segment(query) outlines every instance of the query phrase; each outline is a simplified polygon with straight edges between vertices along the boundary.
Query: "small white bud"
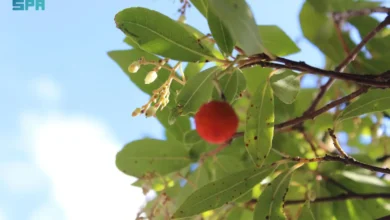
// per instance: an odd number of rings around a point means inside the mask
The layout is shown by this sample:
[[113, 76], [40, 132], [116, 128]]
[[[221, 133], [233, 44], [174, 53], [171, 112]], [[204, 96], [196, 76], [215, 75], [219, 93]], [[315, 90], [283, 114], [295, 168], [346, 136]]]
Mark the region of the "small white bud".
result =
[[153, 106], [150, 107], [150, 109], [149, 107], [145, 113], [145, 116], [148, 117], [154, 116], [156, 114], [157, 108]]
[[185, 15], [181, 15], [178, 20], [178, 22], [183, 23], [187, 22], [186, 21], [186, 19]]
[[133, 118], [134, 117], [137, 116], [141, 113], [141, 109], [140, 108], [136, 108], [132, 113]]
[[155, 81], [157, 77], [157, 72], [153, 70], [154, 71], [151, 71], [146, 75], [145, 80], [145, 84], [149, 84]]
[[134, 61], [130, 66], [129, 64], [128, 71], [131, 73], [135, 73], [139, 70], [140, 66], [140, 65], [139, 61]]

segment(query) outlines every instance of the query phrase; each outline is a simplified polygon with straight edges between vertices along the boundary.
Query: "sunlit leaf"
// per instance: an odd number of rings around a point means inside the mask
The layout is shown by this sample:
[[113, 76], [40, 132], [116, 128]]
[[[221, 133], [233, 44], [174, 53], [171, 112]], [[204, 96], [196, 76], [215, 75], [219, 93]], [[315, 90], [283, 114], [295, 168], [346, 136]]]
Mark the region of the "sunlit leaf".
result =
[[284, 31], [277, 26], [273, 25], [259, 25], [258, 28], [260, 33], [261, 39], [265, 47], [270, 52], [275, 55], [280, 56], [285, 56], [287, 55], [296, 53], [300, 51], [300, 50], [295, 43]]
[[299, 219], [304, 220], [314, 220], [316, 219], [310, 208], [310, 201], [308, 201], [310, 200], [306, 201], [301, 211], [301, 216], [300, 214]]
[[156, 173], [162, 175], [178, 170], [190, 164], [190, 160], [188, 152], [179, 142], [171, 142], [152, 139], [141, 139], [128, 144], [116, 155], [116, 164], [119, 170], [128, 175], [137, 177], [141, 177], [147, 173]]
[[191, 78], [200, 72], [201, 72], [202, 68], [204, 67], [204, 63], [188, 63], [184, 70], [184, 74], [187, 80]]
[[192, 5], [196, 7], [203, 16], [207, 18], [207, 12], [208, 4], [208, 0], [191, 0], [189, 1], [193, 4]]
[[[246, 81], [244, 76], [241, 71], [242, 70], [236, 70], [231, 73], [226, 75], [219, 80], [219, 83], [224, 94], [227, 102], [232, 103], [238, 98], [240, 93], [246, 88]], [[217, 100], [221, 99], [216, 89], [214, 89], [213, 94], [213, 100]]]
[[234, 46], [234, 41], [229, 31], [226, 27], [224, 23], [222, 22], [218, 16], [216, 16], [212, 10], [208, 10], [207, 13], [208, 24], [213, 37], [217, 44], [220, 50], [227, 56], [231, 54]]
[[366, 93], [360, 96], [359, 99], [353, 102], [345, 108], [338, 118], [339, 121], [344, 120], [350, 118], [359, 116], [364, 114], [376, 112], [385, 110], [390, 109], [390, 89], [371, 89]]
[[268, 166], [260, 169], [255, 168], [251, 168], [225, 177], [218, 180], [210, 183], [202, 187], [189, 196], [186, 200], [178, 209], [173, 216], [173, 218], [180, 218], [192, 216], [203, 212], [209, 210], [215, 209], [231, 201], [233, 201], [245, 193], [249, 190], [255, 185], [261, 181], [270, 174], [272, 173], [276, 166]]
[[287, 104], [290, 104], [294, 102], [299, 92], [300, 88], [300, 81], [298, 77], [300, 75], [290, 70], [280, 70], [278, 71], [273, 73], [272, 77], [270, 79], [271, 86], [274, 93], [280, 100]]
[[145, 51], [176, 60], [194, 62], [206, 59], [212, 57], [211, 51], [200, 45], [196, 38], [177, 22], [159, 12], [144, 8], [138, 7], [124, 9], [115, 15], [116, 26], [120, 29]]
[[281, 174], [270, 183], [266, 187], [263, 191], [258, 199], [254, 212], [254, 219], [267, 219], [271, 220], [278, 219], [286, 219], [282, 211], [282, 206], [284, 202], [284, 199], [288, 190], [291, 178], [293, 172], [289, 170]]
[[212, 90], [214, 86], [212, 82], [213, 78], [214, 78], [216, 73], [221, 70], [217, 67], [214, 67], [207, 69], [196, 75], [187, 81], [185, 85], [181, 90], [176, 99], [177, 109], [181, 115], [185, 115], [189, 113], [195, 113], [199, 108], [199, 107], [210, 99], [212, 94]]
[[265, 50], [261, 40], [253, 14], [250, 9], [245, 0], [209, 0], [209, 6], [208, 10], [211, 10], [224, 24], [231, 34], [233, 38], [237, 43], [240, 48], [243, 49], [248, 56], [264, 52]]
[[244, 134], [246, 148], [252, 160], [256, 166], [261, 167], [263, 164], [272, 146], [273, 135], [274, 131], [274, 99], [271, 87], [266, 74], [261, 77], [263, 77], [259, 86], [251, 99], [251, 103], [247, 113], [245, 135]]

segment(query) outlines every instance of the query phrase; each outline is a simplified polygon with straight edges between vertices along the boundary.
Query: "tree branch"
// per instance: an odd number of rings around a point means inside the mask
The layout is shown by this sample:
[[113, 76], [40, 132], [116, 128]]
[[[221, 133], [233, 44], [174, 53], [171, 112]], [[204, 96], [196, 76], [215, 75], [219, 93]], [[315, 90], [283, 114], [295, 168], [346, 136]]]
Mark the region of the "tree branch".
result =
[[342, 12], [334, 12], [332, 13], [332, 17], [337, 21], [346, 20], [352, 17], [361, 16], [365, 16], [369, 15], [373, 13], [390, 13], [390, 8], [384, 7], [379, 7], [375, 8], [368, 8], [357, 10], [349, 10]]
[[274, 125], [276, 129], [280, 129], [297, 124], [304, 121], [309, 119], [313, 119], [319, 115], [333, 108], [334, 107], [343, 103], [351, 100], [368, 91], [368, 87], [361, 87], [361, 88], [350, 94], [332, 102], [317, 110], [307, 114], [301, 116], [279, 124]]
[[301, 61], [299, 62], [290, 60], [285, 58], [277, 57], [275, 61], [283, 63], [275, 63], [265, 59], [263, 54], [261, 54], [244, 61], [238, 62], [241, 69], [247, 68], [251, 67], [255, 65], [259, 65], [263, 67], [267, 67], [279, 69], [288, 69], [324, 76], [331, 77], [342, 80], [355, 82], [356, 83], [369, 86], [381, 88], [390, 88], [390, 82], [387, 78], [386, 80], [376, 79], [378, 77], [375, 75], [365, 75], [361, 73], [346, 73], [329, 70], [326, 70], [311, 66]]
[[351, 165], [375, 172], [390, 174], [390, 169], [388, 168], [383, 168], [375, 166], [370, 165], [356, 160], [354, 158], [348, 157], [347, 158], [338, 156], [328, 155], [323, 156], [325, 157], [313, 158], [309, 159], [305, 158], [293, 157], [295, 158], [285, 158], [296, 162], [303, 163], [319, 162], [326, 161], [330, 161], [343, 163], [347, 165]]
[[[339, 201], [343, 201], [353, 199], [363, 199], [361, 200], [370, 199], [375, 199], [379, 198], [390, 199], [390, 193], [379, 193], [359, 194], [351, 194], [345, 193], [336, 196], [326, 197], [321, 197], [317, 198], [313, 201], [310, 202], [313, 203], [330, 202]], [[300, 199], [302, 200], [288, 200], [283, 203], [286, 205], [293, 205], [305, 203], [308, 200], [304, 199]]]

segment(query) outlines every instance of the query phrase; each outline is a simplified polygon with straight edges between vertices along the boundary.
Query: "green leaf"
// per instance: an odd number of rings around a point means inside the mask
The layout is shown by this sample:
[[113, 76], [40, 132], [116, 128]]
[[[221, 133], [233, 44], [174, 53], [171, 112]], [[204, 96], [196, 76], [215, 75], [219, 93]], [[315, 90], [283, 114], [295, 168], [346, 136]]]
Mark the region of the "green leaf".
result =
[[233, 211], [230, 211], [226, 219], [227, 220], [245, 220], [252, 219], [253, 217], [253, 212], [247, 209], [239, 207], [236, 207], [231, 210]]
[[254, 212], [254, 219], [267, 219], [271, 220], [278, 219], [286, 219], [282, 211], [282, 206], [284, 202], [284, 199], [287, 193], [291, 179], [292, 174], [292, 170], [289, 170], [283, 173], [282, 173], [270, 183], [266, 187], [258, 199]]
[[[239, 95], [246, 87], [246, 81], [244, 76], [241, 71], [241, 70], [237, 69], [231, 73], [224, 76], [219, 80], [219, 83], [224, 94], [227, 102], [232, 103], [237, 99]], [[214, 89], [213, 94], [213, 100], [217, 100], [221, 99], [216, 89]]]
[[130, 36], [126, 36], [124, 40], [124, 42], [135, 49], [140, 49], [140, 46], [134, 38]]
[[212, 10], [208, 10], [207, 14], [208, 24], [213, 37], [217, 44], [220, 50], [227, 56], [231, 55], [232, 52], [235, 44], [233, 39], [229, 31], [221, 20], [214, 14]]
[[199, 44], [196, 38], [177, 22], [159, 12], [139, 7], [125, 9], [116, 14], [115, 21], [118, 28], [123, 31], [126, 35], [131, 37], [143, 50], [159, 55], [176, 60], [194, 62], [212, 58], [211, 52], [206, 48]]
[[187, 144], [195, 144], [203, 140], [201, 139], [203, 138], [201, 138], [196, 130], [192, 130], [187, 132], [186, 132], [184, 136], [184, 143]]
[[[309, 2], [305, 2], [300, 13], [299, 17], [302, 31], [304, 35], [309, 41], [315, 45], [331, 60], [336, 63], [340, 63], [345, 57], [345, 53], [343, 49], [343, 46], [340, 41], [335, 30], [333, 20], [327, 14], [316, 11], [314, 7]], [[353, 48], [356, 46], [350, 38], [349, 34], [343, 32], [343, 38], [346, 42], [348, 48]]]
[[[334, 212], [332, 203], [313, 203], [312, 205], [311, 203], [311, 208], [312, 212], [316, 219], [321, 219], [319, 220], [326, 219], [332, 219]], [[316, 181], [314, 186], [316, 194], [316, 198], [323, 197], [328, 197], [332, 196], [325, 186], [324, 187], [325, 183]]]
[[296, 53], [300, 51], [300, 50], [295, 43], [284, 31], [277, 26], [275, 25], [259, 25], [258, 27], [261, 38], [264, 45], [266, 49], [273, 54], [279, 56], [285, 56], [287, 55]]
[[204, 17], [207, 18], [207, 14], [208, 2], [207, 0], [190, 0], [190, 2], [191, 2], [193, 6], [195, 6]]
[[200, 40], [201, 45], [209, 50], [213, 56], [219, 59], [224, 59], [224, 56], [221, 54], [222, 53], [215, 48], [215, 43], [207, 39], [208, 37], [200, 31], [194, 27], [188, 24], [184, 23], [178, 23], [182, 26], [191, 34], [197, 39]]
[[307, 200], [304, 205], [301, 211], [301, 213], [299, 219], [304, 220], [315, 220], [315, 217], [310, 208], [310, 202], [311, 201]]
[[147, 173], [156, 173], [163, 175], [179, 170], [189, 165], [191, 163], [188, 152], [179, 142], [171, 142], [152, 139], [141, 139], [127, 144], [116, 156], [116, 165], [119, 170], [128, 175], [137, 177], [141, 177]]
[[201, 72], [202, 68], [203, 68], [205, 63], [188, 63], [184, 70], [184, 74], [186, 79], [187, 80], [191, 78], [200, 72]]
[[242, 71], [245, 78], [246, 79], [247, 89], [250, 93], [255, 93], [258, 87], [263, 83], [264, 79], [265, 76], [269, 76], [270, 74], [273, 70], [272, 68], [264, 68], [257, 66], [253, 66], [255, 67], [247, 68], [243, 69]]
[[214, 164], [215, 164], [216, 175], [216, 179], [219, 179], [228, 175], [231, 174], [244, 170], [244, 167], [242, 163], [237, 155], [232, 156], [226, 155], [219, 155], [216, 160]]
[[263, 75], [259, 86], [251, 99], [251, 103], [249, 108], [247, 111], [247, 116], [245, 132], [244, 136], [245, 140], [246, 148], [252, 160], [256, 166], [261, 167], [263, 164], [272, 146], [273, 135], [274, 131], [274, 100], [272, 90], [267, 75]]
[[250, 9], [245, 0], [209, 0], [209, 6], [208, 10], [210, 10], [223, 22], [225, 26], [229, 31], [239, 47], [249, 56], [260, 53], [265, 52], [265, 49], [262, 43], [259, 32], [257, 31], [257, 27], [255, 19], [253, 14]]
[[294, 102], [298, 94], [300, 89], [300, 85], [299, 74], [294, 72], [290, 70], [285, 70], [281, 69], [283, 70], [279, 70], [272, 75], [270, 79], [271, 86], [275, 95], [282, 101], [287, 104], [290, 104]]
[[385, 110], [390, 109], [390, 89], [371, 89], [366, 93], [360, 96], [360, 98], [346, 107], [343, 111], [338, 118], [339, 121], [359, 116], [364, 114], [376, 112]]
[[196, 170], [189, 174], [186, 184], [184, 187], [180, 188], [179, 192], [176, 198], [175, 197], [176, 208], [180, 206], [193, 192], [210, 182], [210, 176], [207, 168], [208, 167], [203, 165], [203, 166], [198, 167]]
[[206, 211], [218, 208], [225, 204], [238, 198], [249, 190], [273, 172], [276, 166], [268, 166], [260, 169], [256, 168], [252, 168], [242, 171], [233, 174], [225, 177], [213, 182], [207, 184], [199, 189], [189, 196], [186, 200], [178, 209], [173, 216], [173, 218], [180, 218], [192, 216]]
[[176, 140], [182, 142], [184, 137], [185, 133], [191, 129], [189, 117], [179, 117], [176, 122], [175, 124], [171, 125], [169, 123], [169, 115], [171, 111], [171, 109], [170, 108], [166, 108], [162, 111], [157, 112], [156, 117], [165, 128], [168, 132], [174, 136]]
[[176, 99], [177, 108], [179, 113], [182, 115], [186, 115], [189, 113], [194, 113], [198, 110], [200, 106], [206, 102], [211, 98], [212, 90], [214, 86], [212, 81], [218, 71], [221, 69], [217, 67], [213, 67], [203, 71], [195, 76], [188, 80], [185, 85], [181, 90]]

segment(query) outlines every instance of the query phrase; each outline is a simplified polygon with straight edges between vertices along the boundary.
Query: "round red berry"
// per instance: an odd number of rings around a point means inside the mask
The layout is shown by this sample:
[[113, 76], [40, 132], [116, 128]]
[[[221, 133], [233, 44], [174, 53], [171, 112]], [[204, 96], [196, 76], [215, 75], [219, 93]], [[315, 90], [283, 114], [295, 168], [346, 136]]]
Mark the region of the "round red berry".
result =
[[239, 120], [237, 115], [232, 107], [229, 103], [221, 101], [212, 101], [201, 106], [199, 110], [195, 116], [195, 121], [196, 129], [199, 135], [206, 141], [213, 144], [220, 144], [224, 143], [230, 139], [235, 134], [238, 127]]

